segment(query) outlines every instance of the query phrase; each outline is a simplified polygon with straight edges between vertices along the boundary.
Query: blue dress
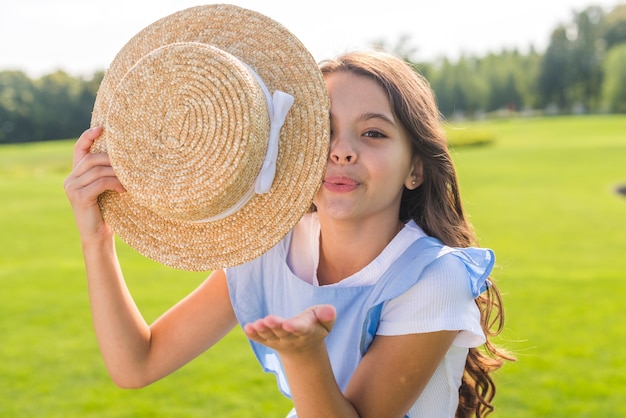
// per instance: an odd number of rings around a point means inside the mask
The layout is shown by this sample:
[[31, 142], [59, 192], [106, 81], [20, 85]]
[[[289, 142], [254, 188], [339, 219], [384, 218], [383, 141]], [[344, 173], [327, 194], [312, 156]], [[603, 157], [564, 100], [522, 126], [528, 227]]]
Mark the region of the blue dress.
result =
[[[246, 264], [226, 269], [227, 278], [231, 301], [239, 323], [243, 325], [272, 314], [288, 318], [296, 315], [313, 305], [332, 304], [337, 312], [337, 319], [332, 330], [325, 340], [334, 375], [341, 390], [344, 391], [353, 373], [372, 342], [377, 330], [384, 301], [398, 297], [418, 282], [425, 268], [434, 261], [446, 255], [456, 257], [462, 261], [467, 271], [468, 283], [475, 298], [490, 284], [487, 279], [495, 260], [493, 252], [489, 249], [475, 248], [453, 248], [445, 246], [436, 238], [426, 237], [418, 239], [408, 247], [374, 285], [348, 287], [326, 286], [315, 286], [305, 282], [293, 274], [286, 261], [292, 233], [264, 255]], [[278, 355], [275, 351], [251, 340], [253, 351], [264, 370], [275, 374], [279, 388], [284, 395], [291, 398], [289, 386]]]

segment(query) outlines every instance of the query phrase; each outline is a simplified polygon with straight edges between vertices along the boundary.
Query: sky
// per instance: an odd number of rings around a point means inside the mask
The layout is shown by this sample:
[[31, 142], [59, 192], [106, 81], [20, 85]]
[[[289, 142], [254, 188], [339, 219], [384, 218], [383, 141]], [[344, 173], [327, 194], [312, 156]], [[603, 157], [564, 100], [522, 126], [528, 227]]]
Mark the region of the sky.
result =
[[[402, 36], [408, 37], [410, 46], [417, 50], [413, 58], [422, 61], [432, 61], [442, 57], [455, 60], [462, 54], [479, 55], [514, 48], [526, 53], [531, 43], [538, 51], [544, 51], [549, 42], [551, 32], [557, 25], [572, 22], [573, 11], [581, 11], [592, 5], [598, 5], [608, 11], [626, 0], [433, 0], [429, 1], [417, 0], [232, 0], [223, 1], [260, 12], [278, 21], [298, 37], [318, 61], [351, 50], [364, 48], [376, 41], [383, 41], [390, 45], [395, 45]], [[211, 2], [192, 0], [3, 0], [0, 4], [0, 70], [22, 70], [34, 78], [60, 69], [77, 76], [86, 76], [107, 68], [117, 53], [132, 36], [154, 21], [185, 8]]]

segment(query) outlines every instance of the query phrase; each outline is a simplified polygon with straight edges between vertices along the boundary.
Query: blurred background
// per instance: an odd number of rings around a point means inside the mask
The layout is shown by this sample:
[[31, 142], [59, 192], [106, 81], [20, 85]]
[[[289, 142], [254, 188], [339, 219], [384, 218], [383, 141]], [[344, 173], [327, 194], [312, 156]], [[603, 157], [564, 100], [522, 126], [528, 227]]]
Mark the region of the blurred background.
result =
[[[265, 2], [237, 1], [233, 3], [259, 11], [279, 21], [298, 36], [318, 61], [352, 49], [381, 46], [404, 57], [429, 79], [437, 95], [442, 113], [448, 118], [479, 118], [502, 112], [518, 112], [523, 114], [604, 113], [625, 113], [626, 107], [626, 4], [613, 1], [562, 0], [551, 2], [536, 0], [514, 3], [491, 0], [468, 2], [444, 1], [406, 4], [400, 1], [372, 2], [360, 1], [299, 3], [269, 0]], [[103, 73], [116, 54], [133, 35], [155, 20], [183, 8], [202, 3], [195, 1], [64, 1], [23, 0], [3, 2], [0, 11], [0, 143], [48, 140], [77, 136], [89, 123], [91, 107]]]
[[[451, 1], [278, 1], [232, 0], [234, 4], [259, 11], [279, 21], [300, 38], [318, 61], [360, 47], [383, 47], [402, 56], [429, 80], [435, 90], [460, 180], [464, 203], [482, 246], [494, 248], [498, 260], [493, 276], [504, 296], [506, 327], [496, 341], [519, 358], [497, 372], [496, 417], [626, 417], [626, 352], [626, 316], [623, 299], [626, 292], [626, 2], [602, 0]], [[184, 0], [91, 1], [69, 0], [8, 0], [0, 3], [0, 417], [284, 417], [292, 405], [277, 392], [273, 376], [262, 373], [240, 329], [176, 373], [144, 389], [128, 391], [115, 387], [108, 377], [93, 334], [79, 239], [62, 185], [71, 168], [72, 143], [89, 124], [95, 95], [106, 68], [126, 42], [148, 24], [173, 12], [203, 2]], [[193, 289], [208, 275], [174, 270], [151, 262], [118, 240], [118, 252], [130, 290], [149, 323]]]

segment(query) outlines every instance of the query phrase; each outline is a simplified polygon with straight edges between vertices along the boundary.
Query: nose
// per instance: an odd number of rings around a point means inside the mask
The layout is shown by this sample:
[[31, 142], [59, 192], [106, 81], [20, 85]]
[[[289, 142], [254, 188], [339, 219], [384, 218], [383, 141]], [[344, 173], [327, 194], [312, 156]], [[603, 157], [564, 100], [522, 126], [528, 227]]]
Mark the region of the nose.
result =
[[346, 135], [338, 135], [334, 134], [331, 135], [330, 150], [330, 160], [338, 164], [346, 164], [355, 163], [357, 155], [354, 142]]

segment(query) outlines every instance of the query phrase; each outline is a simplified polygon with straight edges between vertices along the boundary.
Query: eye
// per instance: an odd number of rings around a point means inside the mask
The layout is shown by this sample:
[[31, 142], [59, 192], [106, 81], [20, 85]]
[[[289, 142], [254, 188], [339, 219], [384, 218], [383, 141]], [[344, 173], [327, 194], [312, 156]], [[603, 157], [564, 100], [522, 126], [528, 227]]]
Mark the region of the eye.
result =
[[363, 133], [364, 138], [365, 137], [372, 138], [386, 138], [387, 136], [381, 132], [377, 130], [369, 130]]

